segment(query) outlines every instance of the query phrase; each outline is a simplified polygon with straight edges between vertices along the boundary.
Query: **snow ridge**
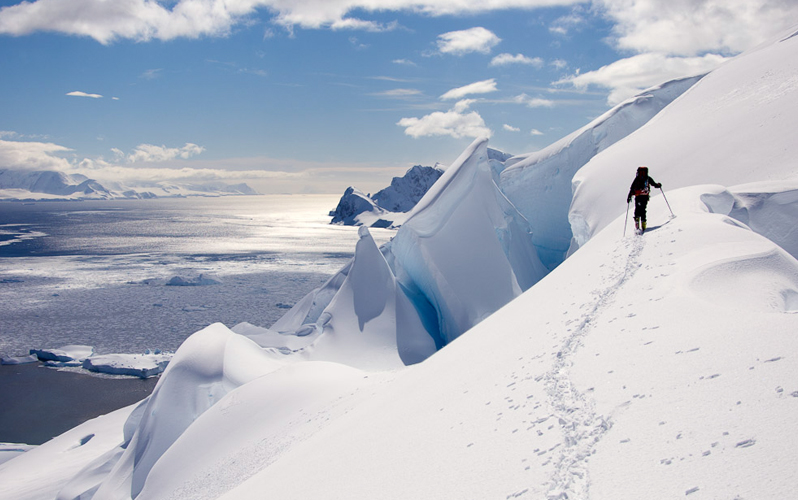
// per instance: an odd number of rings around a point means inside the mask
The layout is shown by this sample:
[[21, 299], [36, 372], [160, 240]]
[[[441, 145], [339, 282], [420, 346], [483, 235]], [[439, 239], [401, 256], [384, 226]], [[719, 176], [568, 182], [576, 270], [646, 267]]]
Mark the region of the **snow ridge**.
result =
[[587, 306], [591, 309], [582, 315], [578, 323], [564, 341], [558, 353], [553, 367], [543, 378], [551, 407], [563, 433], [563, 441], [555, 471], [550, 483], [546, 498], [553, 500], [563, 500], [571, 498], [589, 499], [589, 472], [588, 461], [596, 445], [612, 427], [612, 418], [596, 413], [592, 400], [575, 386], [570, 377], [570, 369], [573, 364], [573, 358], [582, 343], [582, 339], [590, 334], [594, 321], [612, 306], [616, 295], [626, 282], [630, 281], [641, 266], [640, 257], [645, 245], [643, 237], [633, 237], [626, 240], [622, 246], [617, 247], [612, 272], [603, 281], [607, 286], [593, 291], [594, 302]]

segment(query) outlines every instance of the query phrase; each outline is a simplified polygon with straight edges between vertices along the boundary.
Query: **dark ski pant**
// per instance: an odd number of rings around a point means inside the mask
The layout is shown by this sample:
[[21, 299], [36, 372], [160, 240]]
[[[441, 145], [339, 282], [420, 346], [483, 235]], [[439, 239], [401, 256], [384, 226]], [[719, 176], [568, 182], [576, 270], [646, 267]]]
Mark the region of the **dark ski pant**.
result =
[[642, 222], [646, 222], [646, 209], [649, 199], [649, 195], [639, 195], [635, 197], [635, 205], [634, 218], [637, 219], [639, 218]]

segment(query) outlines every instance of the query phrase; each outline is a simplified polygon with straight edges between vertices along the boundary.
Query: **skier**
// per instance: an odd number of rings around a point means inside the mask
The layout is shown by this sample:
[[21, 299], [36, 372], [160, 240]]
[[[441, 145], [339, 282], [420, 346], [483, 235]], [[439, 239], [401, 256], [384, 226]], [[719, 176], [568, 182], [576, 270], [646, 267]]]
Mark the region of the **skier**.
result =
[[634, 214], [635, 228], [642, 233], [646, 228], [646, 208], [649, 198], [650, 190], [650, 186], [657, 188], [661, 188], [662, 184], [658, 183], [648, 175], [648, 168], [644, 166], [638, 167], [636, 176], [631, 185], [627, 198], [627, 204], [630, 204], [633, 194], [635, 198], [635, 209]]

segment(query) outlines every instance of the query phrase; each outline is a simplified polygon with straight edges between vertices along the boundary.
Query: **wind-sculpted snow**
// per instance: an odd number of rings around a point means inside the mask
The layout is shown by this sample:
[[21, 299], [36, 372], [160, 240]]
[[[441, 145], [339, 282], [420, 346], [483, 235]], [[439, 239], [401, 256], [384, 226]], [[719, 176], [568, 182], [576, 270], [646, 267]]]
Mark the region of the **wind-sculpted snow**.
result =
[[355, 256], [342, 283], [323, 310], [315, 324], [315, 330], [311, 335], [312, 343], [300, 352], [304, 359], [334, 361], [364, 369], [377, 370], [396, 368], [421, 361], [435, 352], [436, 346], [433, 339], [424, 327], [418, 314], [397, 282], [383, 255], [366, 228], [361, 226]]
[[197, 418], [232, 390], [260, 376], [278, 369], [283, 364], [247, 338], [232, 332], [220, 324], [214, 324], [188, 338], [176, 353], [148, 401], [135, 432], [121, 457], [113, 457], [118, 461], [96, 492], [97, 498], [120, 499], [135, 498], [143, 488], [150, 470], [160, 458]]
[[446, 345], [540, 280], [546, 273], [531, 242], [529, 225], [526, 220], [504, 196], [493, 181], [485, 141], [477, 140], [470, 146], [416, 206], [393, 240], [386, 245], [394, 271], [403, 288], [408, 290], [426, 325], [435, 325], [432, 333], [439, 345]]
[[532, 230], [533, 241], [544, 264], [550, 269], [558, 265], [564, 260], [570, 245], [572, 234], [568, 219], [568, 213], [572, 198], [572, 181], [574, 174], [592, 158], [639, 128], [697, 82], [701, 76], [678, 79], [650, 89], [618, 105], [587, 125], [540, 151], [511, 158], [506, 162], [507, 167], [501, 174], [500, 186], [502, 190], [529, 222]]
[[[795, 177], [798, 154], [798, 140], [784, 140], [785, 131], [798, 130], [798, 37], [781, 37], [769, 44], [731, 60], [709, 74], [644, 126], [619, 143], [596, 156], [574, 176], [574, 197], [569, 216], [574, 237], [572, 251], [582, 245], [626, 209], [625, 198], [638, 166], [648, 165], [651, 177], [662, 183], [664, 192], [681, 187], [699, 184], [720, 184], [728, 186], [771, 180], [778, 181]], [[649, 204], [665, 203], [655, 191]]]
[[[570, 219], [577, 251], [547, 275], [529, 238], [528, 222], [501, 193], [483, 140], [474, 142], [417, 205], [389, 245], [378, 248], [365, 227], [361, 231], [354, 259], [269, 329], [238, 324], [235, 334], [218, 323], [195, 334], [178, 350], [150, 399], [136, 408], [89, 423], [0, 465], [0, 498], [45, 499], [529, 498], [638, 500], [644, 498], [793, 498], [798, 465], [798, 434], [793, 431], [798, 398], [798, 260], [796, 260], [798, 37], [782, 37], [715, 70], [640, 129], [597, 155], [574, 176], [576, 188]], [[667, 189], [670, 207], [654, 195], [648, 208], [649, 229], [642, 235], [625, 233], [624, 202], [633, 171], [641, 159], [662, 158], [666, 166], [645, 161]], [[570, 149], [565, 144], [550, 164], [543, 161], [504, 176], [518, 188], [531, 178], [554, 178]], [[533, 224], [551, 223], [544, 212], [529, 212]], [[622, 108], [602, 123], [609, 124], [635, 107]], [[543, 203], [515, 194], [529, 208]], [[525, 197], [549, 196], [543, 187]]]
[[299, 303], [270, 329], [281, 333], [315, 337], [303, 353], [308, 359], [343, 360], [362, 368], [392, 368], [399, 361], [409, 364], [421, 361], [496, 311], [541, 279], [548, 272], [540, 262], [531, 241], [528, 223], [500, 191], [494, 181], [485, 140], [476, 140], [453, 164], [416, 205], [394, 238], [379, 251], [365, 228], [362, 232], [353, 262]]

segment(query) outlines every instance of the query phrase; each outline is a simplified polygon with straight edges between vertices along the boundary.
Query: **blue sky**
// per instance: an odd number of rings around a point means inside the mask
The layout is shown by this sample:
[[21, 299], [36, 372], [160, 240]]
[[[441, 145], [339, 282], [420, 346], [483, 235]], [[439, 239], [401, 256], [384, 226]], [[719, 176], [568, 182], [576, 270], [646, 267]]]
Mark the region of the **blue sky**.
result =
[[582, 2], [570, 0], [325, 0], [114, 0], [38, 0], [30, 3], [0, 2], [0, 168], [55, 169], [134, 184], [147, 180], [247, 182], [261, 192], [341, 192], [350, 184], [373, 193], [414, 164], [451, 163], [475, 137], [489, 134], [491, 147], [518, 154], [540, 149], [578, 128], [637, 91], [670, 79], [709, 71], [728, 58], [798, 22], [798, 6], [792, 0], [597, 0]]

